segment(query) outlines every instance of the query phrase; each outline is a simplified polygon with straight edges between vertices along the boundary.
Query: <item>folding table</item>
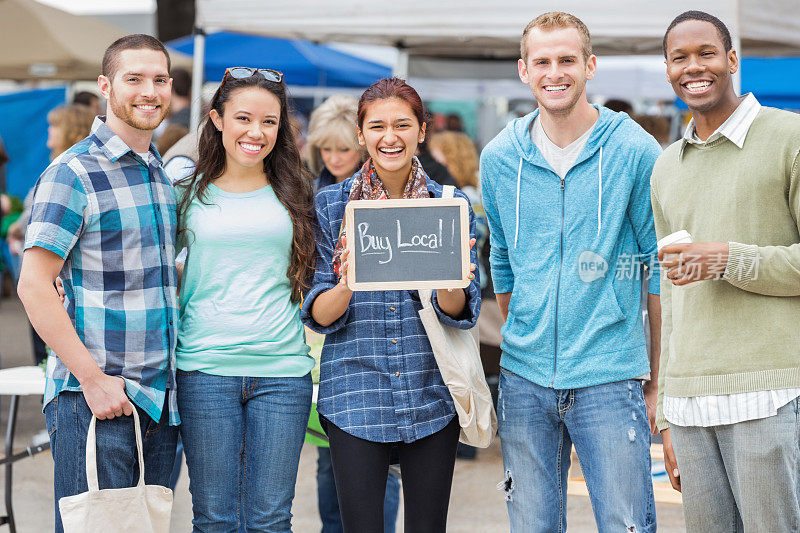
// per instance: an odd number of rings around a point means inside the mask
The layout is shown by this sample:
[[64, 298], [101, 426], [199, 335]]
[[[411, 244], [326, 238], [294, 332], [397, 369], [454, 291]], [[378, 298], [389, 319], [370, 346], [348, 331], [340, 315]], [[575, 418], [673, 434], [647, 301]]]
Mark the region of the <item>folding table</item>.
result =
[[12, 505], [12, 463], [18, 460], [35, 454], [50, 448], [49, 441], [29, 446], [23, 451], [14, 454], [13, 450], [19, 397], [25, 395], [32, 395], [43, 396], [45, 387], [45, 373], [39, 366], [24, 366], [0, 370], [0, 396], [11, 396], [5, 440], [5, 455], [0, 461], [5, 467], [5, 496], [6, 516], [0, 516], [0, 525], [8, 523], [11, 533], [16, 533], [16, 529]]

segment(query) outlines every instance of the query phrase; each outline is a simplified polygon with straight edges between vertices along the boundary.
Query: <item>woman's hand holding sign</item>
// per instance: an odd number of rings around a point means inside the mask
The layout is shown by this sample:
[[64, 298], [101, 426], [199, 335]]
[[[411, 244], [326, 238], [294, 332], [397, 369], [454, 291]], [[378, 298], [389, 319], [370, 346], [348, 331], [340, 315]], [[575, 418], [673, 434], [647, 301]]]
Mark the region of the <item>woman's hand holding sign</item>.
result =
[[[457, 318], [463, 311], [466, 301], [466, 296], [465, 289], [438, 289], [436, 298], [442, 311], [453, 318]], [[474, 272], [477, 266], [473, 263], [470, 263], [470, 269], [469, 279], [472, 280], [475, 276]], [[471, 250], [475, 246], [476, 238], [471, 238], [469, 242]]]
[[341, 236], [343, 248], [340, 258], [339, 275], [339, 281], [334, 287], [318, 296], [312, 308], [312, 316], [317, 323], [324, 327], [329, 326], [344, 314], [350, 302], [353, 292], [347, 285], [347, 277], [349, 249], [347, 248], [347, 244], [345, 232]]

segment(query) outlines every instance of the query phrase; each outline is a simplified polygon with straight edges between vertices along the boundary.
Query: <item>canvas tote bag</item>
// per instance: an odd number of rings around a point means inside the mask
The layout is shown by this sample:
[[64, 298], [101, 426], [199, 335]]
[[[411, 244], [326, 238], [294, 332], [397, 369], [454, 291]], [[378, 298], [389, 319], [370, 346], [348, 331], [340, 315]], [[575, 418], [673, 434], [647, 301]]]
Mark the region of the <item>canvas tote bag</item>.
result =
[[[469, 331], [447, 326], [440, 322], [432, 305], [432, 289], [419, 289], [419, 295], [423, 308], [418, 312], [430, 342], [440, 372], [454, 402], [461, 428], [460, 442], [484, 449], [490, 445], [497, 431], [497, 419], [490, 391], [485, 379], [477, 342]], [[454, 187], [445, 185], [443, 197], [452, 199]]]
[[92, 418], [88, 431], [86, 449], [86, 472], [88, 491], [80, 494], [61, 498], [58, 503], [65, 533], [169, 533], [173, 493], [169, 488], [157, 485], [145, 485], [143, 449], [139, 417], [136, 407], [133, 410], [139, 467], [139, 480], [136, 486], [128, 488], [107, 489], [99, 490], [96, 459], [96, 416]]

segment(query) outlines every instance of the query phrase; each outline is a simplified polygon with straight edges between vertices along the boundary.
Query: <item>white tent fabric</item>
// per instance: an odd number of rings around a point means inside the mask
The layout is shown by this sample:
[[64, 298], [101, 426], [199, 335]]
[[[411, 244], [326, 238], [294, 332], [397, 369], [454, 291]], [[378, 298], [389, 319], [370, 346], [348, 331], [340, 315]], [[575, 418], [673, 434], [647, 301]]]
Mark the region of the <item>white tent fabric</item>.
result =
[[[651, 1], [631, 0], [610, 0], [606, 2], [588, 2], [584, 0], [562, 0], [557, 3], [538, 0], [505, 0], [490, 2], [483, 0], [415, 0], [366, 2], [362, 0], [298, 0], [291, 2], [265, 2], [258, 0], [197, 0], [197, 23], [205, 29], [224, 29], [265, 34], [283, 37], [300, 37], [315, 41], [346, 41], [398, 46], [413, 56], [488, 58], [517, 58], [521, 30], [527, 22], [540, 13], [556, 9], [572, 13], [581, 18], [590, 29], [596, 54], [660, 54], [663, 34], [670, 21], [681, 12], [699, 7], [696, 0]], [[800, 12], [797, 8], [797, 0], [704, 0], [700, 8], [719, 17], [741, 41], [742, 48], [750, 55], [800, 53]]]

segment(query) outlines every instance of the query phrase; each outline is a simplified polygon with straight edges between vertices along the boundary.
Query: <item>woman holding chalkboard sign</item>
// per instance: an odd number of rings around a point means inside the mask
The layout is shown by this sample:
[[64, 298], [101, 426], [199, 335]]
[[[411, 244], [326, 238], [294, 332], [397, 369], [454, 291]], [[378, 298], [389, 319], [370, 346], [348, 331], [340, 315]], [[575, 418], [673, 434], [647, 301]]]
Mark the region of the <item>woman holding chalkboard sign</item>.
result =
[[[359, 143], [357, 133], [357, 119], [358, 99], [348, 95], [332, 95], [311, 113], [309, 122], [307, 139], [308, 159], [311, 171], [319, 176], [315, 179], [315, 190], [344, 181], [359, 170], [367, 155], [366, 149]], [[329, 446], [320, 446], [318, 451], [317, 475], [318, 505], [323, 533], [342, 531], [342, 525]], [[396, 524], [399, 505], [400, 481], [396, 475], [390, 473], [387, 477], [386, 492], [384, 503], [384, 533], [394, 533]]]
[[199, 159], [193, 175], [177, 185], [179, 225], [178, 251], [185, 246], [188, 252], [181, 282], [177, 359], [178, 404], [192, 497], [195, 531], [236, 531], [241, 523], [249, 531], [291, 531], [291, 506], [312, 395], [311, 370], [313, 366], [300, 317], [300, 295], [310, 281], [314, 255], [311, 182], [304, 177], [288, 116], [286, 90], [281, 73], [269, 69], [229, 68], [211, 102], [211, 110], [199, 137]]
[[[348, 263], [343, 230], [343, 215], [348, 201], [388, 199], [442, 197], [442, 187], [428, 178], [414, 154], [425, 135], [424, 108], [417, 92], [403, 81], [395, 78], [381, 80], [365, 91], [358, 105], [358, 138], [371, 156], [354, 176], [319, 192], [316, 198], [317, 267], [311, 289], [306, 293], [301, 316], [309, 327], [326, 335], [322, 355], [318, 409], [328, 434], [345, 532], [382, 532], [382, 509], [386, 476], [394, 448], [398, 450], [405, 495], [405, 531], [445, 531], [451, 483], [460, 428], [450, 394], [443, 381], [418, 312], [422, 308], [417, 291], [400, 290], [352, 292], [346, 285]], [[441, 322], [465, 330], [475, 325], [480, 307], [480, 287], [473, 273], [468, 288], [435, 291], [434, 307]], [[470, 244], [474, 245], [475, 221], [470, 209]], [[471, 249], [471, 262], [476, 263], [475, 249]], [[458, 190], [455, 195], [467, 199]]]

